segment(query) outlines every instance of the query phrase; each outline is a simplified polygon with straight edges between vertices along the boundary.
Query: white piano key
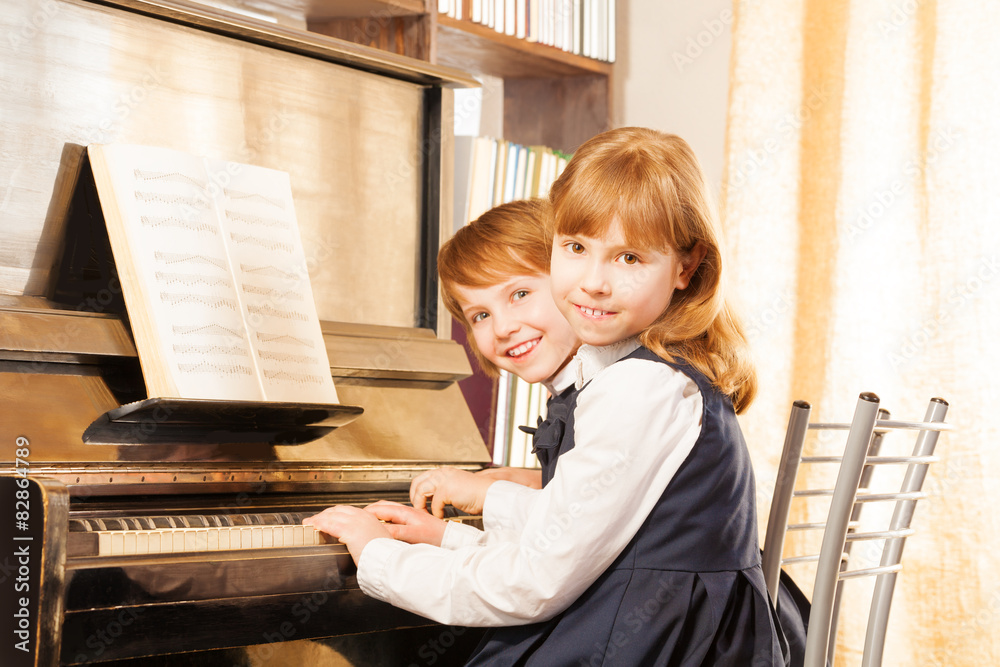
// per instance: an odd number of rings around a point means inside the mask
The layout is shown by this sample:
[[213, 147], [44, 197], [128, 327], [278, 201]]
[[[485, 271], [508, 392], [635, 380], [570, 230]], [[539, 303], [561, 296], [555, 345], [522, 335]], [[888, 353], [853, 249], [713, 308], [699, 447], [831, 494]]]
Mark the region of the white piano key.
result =
[[111, 542], [111, 555], [124, 555], [124, 536], [122, 531], [116, 531], [112, 533]]
[[98, 555], [111, 555], [111, 534], [103, 531], [98, 533], [99, 546], [98, 551]]
[[160, 531], [156, 530], [150, 530], [148, 537], [148, 553], [162, 553], [162, 535]]
[[211, 551], [219, 550], [220, 546], [220, 530], [216, 528], [210, 528], [206, 530], [206, 550]]
[[136, 531], [136, 553], [141, 554], [146, 554], [150, 553], [149, 548], [149, 535], [150, 531], [146, 530]]
[[274, 526], [267, 526], [262, 528], [262, 548], [269, 548], [274, 546], [274, 535], [276, 531]]
[[171, 531], [172, 535], [172, 540], [171, 553], [184, 553], [185, 536], [183, 530], [176, 529]]
[[240, 549], [250, 549], [252, 545], [252, 529], [248, 527], [240, 528]]
[[136, 533], [130, 530], [124, 532], [123, 539], [123, 553], [129, 555], [138, 553], [136, 546]]
[[251, 528], [251, 548], [257, 549], [263, 547], [263, 527], [256, 526]]
[[218, 550], [227, 550], [231, 549], [231, 539], [232, 531], [227, 528], [217, 528], [218, 542]]

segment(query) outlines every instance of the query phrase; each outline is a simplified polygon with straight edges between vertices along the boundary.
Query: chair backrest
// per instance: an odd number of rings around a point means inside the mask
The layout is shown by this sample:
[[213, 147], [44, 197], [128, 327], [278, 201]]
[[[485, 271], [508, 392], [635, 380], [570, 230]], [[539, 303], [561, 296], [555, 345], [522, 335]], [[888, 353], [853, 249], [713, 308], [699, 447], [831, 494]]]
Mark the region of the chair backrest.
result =
[[[793, 404], [775, 485], [765, 538], [763, 561], [765, 580], [772, 599], [776, 599], [781, 564], [813, 561], [817, 563], [806, 642], [805, 667], [819, 667], [832, 663], [842, 581], [871, 575], [877, 578], [870, 610], [863, 662], [865, 667], [875, 667], [881, 664], [885, 633], [896, 576], [901, 567], [902, 552], [906, 537], [912, 533], [910, 525], [917, 500], [925, 496], [921, 490], [927, 467], [931, 463], [939, 432], [951, 428], [942, 423], [949, 405], [942, 399], [932, 399], [922, 422], [891, 421], [883, 410], [880, 414], [878, 396], [864, 392], [859, 398], [851, 424], [809, 424], [811, 405], [801, 400]], [[846, 430], [848, 434], [843, 456], [801, 456], [807, 430]], [[795, 489], [800, 463], [839, 463], [837, 480], [834, 489]], [[827, 521], [820, 523], [788, 524], [792, 499], [819, 496], [831, 498]], [[819, 554], [783, 558], [785, 536], [789, 530], [822, 530], [823, 538]], [[894, 514], [886, 530], [862, 532], [857, 530], [862, 503], [881, 501], [895, 502]], [[908, 465], [900, 490], [889, 493], [876, 493], [867, 488], [874, 465]], [[878, 566], [850, 570], [848, 558], [850, 543], [862, 540], [883, 540], [882, 559]], [[899, 430], [917, 432], [916, 442], [910, 456], [879, 456], [881, 441], [885, 434]]]

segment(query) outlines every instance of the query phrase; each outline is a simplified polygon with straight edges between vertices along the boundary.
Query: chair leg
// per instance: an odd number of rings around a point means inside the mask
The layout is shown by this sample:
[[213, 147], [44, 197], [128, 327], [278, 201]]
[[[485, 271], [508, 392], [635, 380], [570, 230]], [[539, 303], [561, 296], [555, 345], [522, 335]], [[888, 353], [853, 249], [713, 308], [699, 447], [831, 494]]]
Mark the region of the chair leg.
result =
[[[835, 593], [831, 624], [828, 653], [828, 665], [834, 664], [839, 614], [843, 588], [843, 581], [839, 580], [837, 585]], [[869, 457], [876, 456], [880, 453], [884, 432], [875, 431], [872, 437], [868, 452]], [[875, 465], [865, 465], [860, 478], [859, 488], [869, 488]], [[850, 521], [854, 523], [859, 522], [863, 503], [855, 503], [851, 513]], [[889, 411], [879, 408], [877, 415], [877, 420], [887, 420], [890, 416]], [[852, 546], [852, 542], [845, 542], [844, 553], [849, 554]], [[841, 570], [847, 569], [847, 560], [842, 562]], [[848, 533], [854, 530], [849, 528]]]
[[820, 551], [807, 636], [805, 667], [825, 667], [828, 653], [834, 597], [842, 561], [847, 530], [877, 417], [879, 398], [873, 394], [863, 393], [859, 398], [836, 483]]
[[[862, 667], [880, 667], [884, 650], [885, 635], [896, 577], [896, 572], [877, 576], [873, 595], [865, 641]], [[921, 491], [927, 470], [928, 463], [911, 463], [907, 469], [901, 489], [902, 494]], [[890, 526], [890, 531], [909, 528], [917, 500], [897, 500]], [[880, 566], [895, 565], [901, 562], [906, 537], [898, 537], [886, 541]], [[913, 452], [913, 456], [932, 456], [939, 436], [938, 431], [920, 431]], [[949, 405], [941, 399], [932, 399], [925, 415], [924, 422], [943, 422]]]
[[793, 404], [777, 474], [766, 530], [762, 562], [762, 568], [767, 588], [773, 603], [777, 605], [777, 594], [780, 570], [790, 506], [804, 441], [808, 427], [811, 409], [809, 403], [797, 399]]

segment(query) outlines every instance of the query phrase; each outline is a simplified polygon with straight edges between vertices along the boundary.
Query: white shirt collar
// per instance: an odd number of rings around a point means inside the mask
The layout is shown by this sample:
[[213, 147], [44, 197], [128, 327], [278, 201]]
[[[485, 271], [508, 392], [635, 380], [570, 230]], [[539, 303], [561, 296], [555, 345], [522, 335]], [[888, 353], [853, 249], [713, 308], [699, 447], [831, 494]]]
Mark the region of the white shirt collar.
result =
[[574, 384], [576, 380], [576, 370], [572, 359], [567, 362], [563, 368], [559, 371], [549, 380], [542, 383], [552, 396], [557, 396]]
[[585, 344], [580, 347], [576, 355], [569, 365], [574, 368], [576, 388], [580, 389], [598, 373], [605, 368], [611, 365], [640, 347], [638, 339], [634, 337], [605, 346], [593, 346]]

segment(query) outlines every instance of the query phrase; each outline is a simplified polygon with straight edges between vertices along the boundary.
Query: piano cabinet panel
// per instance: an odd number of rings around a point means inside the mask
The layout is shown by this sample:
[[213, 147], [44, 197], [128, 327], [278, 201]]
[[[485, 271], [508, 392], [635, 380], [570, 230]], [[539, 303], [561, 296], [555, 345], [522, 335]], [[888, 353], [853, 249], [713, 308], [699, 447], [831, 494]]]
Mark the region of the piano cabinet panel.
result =
[[[268, 636], [276, 641], [243, 647], [124, 659], [100, 660], [103, 667], [285, 667], [299, 665], [306, 667], [421, 667], [432, 665], [436, 667], [455, 667], [463, 665], [484, 634], [484, 630], [479, 628], [452, 627], [433, 625], [399, 628], [389, 631], [367, 632], [334, 637], [280, 641], [281, 627]], [[108, 644], [95, 636], [88, 651], [91, 655]], [[103, 638], [114, 641], [106, 631]], [[71, 664], [85, 664], [80, 661]]]
[[141, 556], [99, 557], [68, 560], [66, 570], [66, 610], [73, 612], [108, 606], [128, 606], [286, 594], [310, 594], [314, 591], [327, 591], [357, 589], [356, 570], [346, 548], [338, 543], [320, 546], [270, 549], [253, 552], [238, 550], [228, 552]]
[[[242, 647], [241, 651], [227, 653], [233, 662], [208, 660], [205, 664], [291, 665], [296, 664], [392, 665], [429, 664], [421, 652], [438, 651], [436, 664], [462, 664], [482, 631], [475, 629], [451, 629], [367, 597], [358, 588], [277, 595], [111, 608], [68, 612], [64, 620], [61, 664], [84, 664], [157, 655], [156, 664], [192, 664], [190, 652], [213, 651], [216, 660], [223, 655], [215, 650]], [[318, 639], [327, 648], [316, 653], [325, 654], [330, 660], [284, 662], [279, 656], [291, 650], [300, 651], [304, 640]], [[365, 645], [350, 636], [372, 637], [381, 635], [378, 651], [384, 654], [375, 660], [371, 654], [349, 655], [352, 646]], [[285, 641], [301, 645], [296, 649], [282, 645]], [[435, 646], [446, 650], [442, 655]], [[340, 662], [332, 660], [339, 653]], [[333, 642], [332, 637], [344, 638]]]

